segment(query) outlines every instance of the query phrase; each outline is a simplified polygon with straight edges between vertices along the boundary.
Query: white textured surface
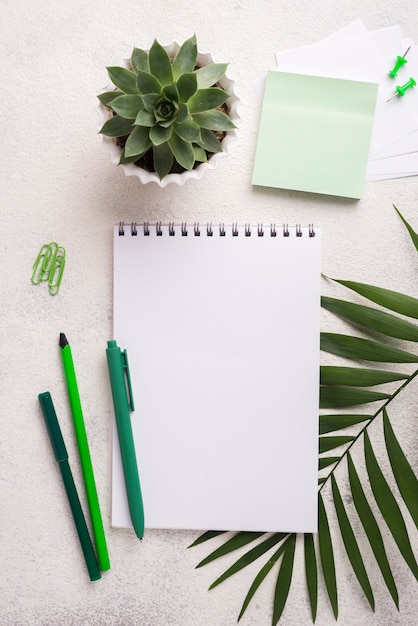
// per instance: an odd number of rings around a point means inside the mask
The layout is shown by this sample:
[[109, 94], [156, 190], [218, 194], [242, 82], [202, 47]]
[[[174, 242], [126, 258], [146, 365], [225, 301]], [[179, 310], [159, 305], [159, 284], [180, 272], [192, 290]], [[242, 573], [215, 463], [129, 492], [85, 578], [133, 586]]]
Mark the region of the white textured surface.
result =
[[[2, 295], [0, 306], [1, 349], [0, 520], [0, 625], [232, 626], [258, 566], [250, 568], [209, 593], [206, 588], [226, 567], [226, 561], [195, 571], [194, 566], [210, 551], [208, 546], [185, 550], [197, 533], [151, 531], [140, 544], [131, 532], [110, 529], [105, 519], [112, 569], [97, 583], [90, 585], [38, 405], [37, 394], [48, 389], [52, 393], [62, 425], [77, 483], [81, 484], [58, 347], [59, 331], [66, 333], [72, 345], [102, 508], [106, 506], [109, 478], [110, 434], [110, 401], [104, 350], [112, 328], [112, 227], [115, 221], [284, 222], [320, 223], [323, 231], [323, 272], [333, 276], [373, 283], [418, 295], [418, 257], [392, 206], [394, 202], [417, 229], [418, 178], [368, 183], [361, 202], [251, 187], [251, 176], [260, 105], [251, 81], [274, 64], [274, 52], [316, 41], [359, 17], [369, 30], [399, 24], [405, 37], [418, 38], [418, 13], [412, 0], [349, 0], [343, 3], [329, 0], [260, 0], [148, 2], [128, 0], [73, 0], [68, 3], [46, 0], [0, 0], [2, 15], [0, 23], [0, 117], [3, 154], [1, 166], [1, 249]], [[194, 31], [203, 50], [211, 50], [217, 62], [230, 61], [228, 73], [235, 79], [242, 102], [240, 131], [228, 157], [221, 160], [217, 169], [179, 189], [142, 185], [113, 166], [97, 134], [96, 95], [107, 81], [105, 66], [118, 63], [135, 45], [148, 48], [156, 36], [163, 44], [188, 38]], [[401, 613], [396, 611], [372, 559], [369, 566], [377, 603], [376, 614], [371, 613], [359, 589], [340, 544], [336, 545], [341, 624], [352, 626], [412, 626], [417, 623], [418, 605], [416, 582], [399, 557], [388, 534], [385, 538], [401, 597]], [[31, 267], [41, 244], [54, 240], [67, 248], [67, 264], [60, 294], [53, 299], [43, 286], [30, 284]], [[413, 464], [417, 468], [416, 404], [410, 396], [399, 399], [395, 429]], [[283, 623], [289, 626], [310, 624], [300, 545], [298, 563]], [[263, 626], [271, 623], [272, 580], [258, 592], [241, 623], [245, 626]], [[321, 591], [318, 624], [322, 626], [335, 623], [327, 600]], [[323, 316], [328, 330], [337, 322]]]

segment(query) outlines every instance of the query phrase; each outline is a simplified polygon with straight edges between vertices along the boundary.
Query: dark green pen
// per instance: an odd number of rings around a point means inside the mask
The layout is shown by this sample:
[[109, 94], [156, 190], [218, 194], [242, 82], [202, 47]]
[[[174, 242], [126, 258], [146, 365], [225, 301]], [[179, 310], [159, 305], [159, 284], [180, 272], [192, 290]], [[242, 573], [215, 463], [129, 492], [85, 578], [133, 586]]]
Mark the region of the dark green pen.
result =
[[115, 340], [110, 340], [106, 351], [115, 415], [127, 496], [132, 525], [138, 538], [142, 539], [144, 532], [144, 516], [142, 496], [137, 465], [130, 415], [130, 411], [134, 411], [134, 404], [126, 349], [122, 353]]
[[94, 551], [93, 545], [91, 540], [76, 488], [68, 460], [68, 455], [62, 435], [51, 396], [49, 392], [45, 392], [38, 395], [51, 443], [63, 480], [84, 556], [91, 581], [95, 581], [100, 579], [101, 575]]

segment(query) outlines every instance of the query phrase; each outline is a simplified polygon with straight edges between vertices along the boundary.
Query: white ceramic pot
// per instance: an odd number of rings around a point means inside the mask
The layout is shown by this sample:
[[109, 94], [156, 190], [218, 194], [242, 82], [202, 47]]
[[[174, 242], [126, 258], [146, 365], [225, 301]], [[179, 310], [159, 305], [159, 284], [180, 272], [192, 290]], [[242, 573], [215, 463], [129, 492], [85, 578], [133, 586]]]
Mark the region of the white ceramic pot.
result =
[[[214, 154], [207, 161], [202, 163], [192, 170], [179, 173], [171, 173], [160, 179], [157, 174], [143, 169], [132, 164], [120, 165], [126, 176], [135, 176], [143, 183], [155, 182], [161, 188], [173, 183], [182, 186], [188, 179], [200, 179], [207, 170], [216, 168], [220, 159], [229, 153], [231, 142], [236, 138], [236, 130], [229, 130], [222, 141], [222, 151]], [[235, 83], [225, 75], [219, 82], [221, 86], [230, 96], [227, 101], [229, 109], [228, 115], [236, 127], [240, 119], [238, 112], [239, 99], [235, 92]], [[103, 142], [109, 151], [111, 160], [115, 165], [119, 164], [121, 151], [114, 138], [101, 135]], [[99, 102], [98, 108], [99, 118], [99, 130], [109, 118], [109, 110]], [[214, 62], [211, 53], [198, 53], [197, 62], [201, 66]], [[177, 41], [163, 48], [165, 48], [170, 57], [174, 57], [180, 47]], [[121, 65], [130, 69], [130, 59], [123, 59]], [[114, 85], [110, 83], [101, 91], [106, 92], [114, 89]]]

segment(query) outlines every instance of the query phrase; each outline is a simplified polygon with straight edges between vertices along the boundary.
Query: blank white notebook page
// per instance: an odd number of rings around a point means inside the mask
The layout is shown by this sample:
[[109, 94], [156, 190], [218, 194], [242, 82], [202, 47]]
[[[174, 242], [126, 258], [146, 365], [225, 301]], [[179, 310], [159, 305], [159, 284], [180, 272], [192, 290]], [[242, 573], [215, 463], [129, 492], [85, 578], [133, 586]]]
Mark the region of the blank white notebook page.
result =
[[[315, 532], [317, 528], [317, 500], [320, 282], [320, 229], [315, 228], [315, 237], [303, 226], [300, 237], [291, 226], [286, 237], [283, 228], [264, 227], [260, 233], [256, 227], [225, 227], [224, 237], [219, 226], [213, 227], [212, 236], [205, 225], [197, 236], [190, 225], [183, 236], [181, 226], [162, 226], [158, 237], [156, 225], [149, 225], [149, 235], [140, 224], [134, 237], [131, 226], [125, 225], [121, 236], [117, 224], [114, 231], [114, 339], [127, 350], [136, 411], [131, 416], [144, 505], [146, 528], [259, 531]], [[111, 520], [113, 527], [131, 527], [116, 427], [113, 434]]]

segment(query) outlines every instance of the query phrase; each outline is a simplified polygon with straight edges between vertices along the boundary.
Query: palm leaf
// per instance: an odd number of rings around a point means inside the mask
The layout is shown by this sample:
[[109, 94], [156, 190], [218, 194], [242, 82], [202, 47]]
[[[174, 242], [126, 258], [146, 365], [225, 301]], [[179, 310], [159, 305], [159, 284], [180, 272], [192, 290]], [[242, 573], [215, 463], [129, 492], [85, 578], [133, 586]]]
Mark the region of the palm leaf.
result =
[[[387, 363], [418, 364], [418, 355], [402, 342], [418, 341], [418, 323], [400, 318], [418, 319], [418, 300], [405, 294], [360, 282], [331, 279], [370, 301], [368, 305], [322, 296], [322, 307], [343, 319], [355, 329], [360, 327], [366, 338], [327, 332], [321, 333], [321, 350], [342, 359], [342, 365], [322, 365], [320, 371], [320, 406], [331, 411], [319, 417], [319, 454], [318, 467], [321, 474], [318, 480], [318, 562], [313, 534], [304, 534], [305, 575], [312, 621], [317, 620], [318, 586], [323, 583], [336, 620], [338, 616], [338, 601], [336, 567], [337, 542], [341, 540], [359, 586], [373, 611], [375, 600], [365, 564], [371, 555], [362, 548], [366, 540], [395, 605], [399, 610], [399, 596], [385, 546], [386, 534], [390, 533], [399, 549], [399, 554], [418, 580], [418, 567], [407, 529], [407, 523], [397, 500], [401, 499], [418, 529], [418, 480], [397, 439], [388, 415], [388, 409], [394, 399], [411, 388], [410, 384], [418, 375], [418, 368], [410, 375], [388, 370]], [[267, 536], [229, 566], [210, 587], [216, 586], [257, 559], [266, 559], [246, 594], [238, 619], [242, 618], [254, 594], [281, 558], [277, 576], [273, 602], [273, 626], [282, 618], [290, 589], [295, 557], [296, 535], [277, 533]], [[245, 546], [258, 539], [263, 533], [236, 533], [199, 563], [199, 567]], [[372, 445], [369, 427], [378, 420], [382, 420], [385, 447]], [[326, 490], [334, 506], [339, 530], [338, 538], [329, 523], [323, 495]], [[363, 450], [365, 460], [355, 461], [363, 465], [360, 475], [351, 457], [354, 446]], [[418, 252], [418, 235], [395, 207], [415, 246]], [[347, 475], [347, 494], [340, 491], [336, 468]], [[217, 536], [219, 532], [205, 533], [191, 545], [196, 545]], [[388, 455], [385, 463], [376, 458], [375, 448]], [[359, 406], [358, 412], [348, 413], [344, 407]], [[360, 476], [365, 476], [364, 483], [370, 483], [371, 491], [364, 488]], [[345, 359], [355, 361], [355, 367], [347, 367]], [[279, 546], [272, 556], [267, 554], [278, 542]], [[374, 368], [364, 366], [364, 361], [374, 362]], [[390, 466], [393, 476], [385, 476], [386, 468]], [[356, 521], [361, 523], [361, 529], [355, 535]], [[375, 308], [370, 303], [376, 304], [391, 312]], [[338, 456], [329, 452], [339, 447]], [[320, 581], [317, 575], [320, 567], [323, 575]], [[347, 431], [345, 435], [335, 434], [343, 429]], [[394, 477], [397, 489], [391, 489]], [[373, 429], [373, 439], [380, 433]], [[380, 385], [379, 390], [369, 389]], [[379, 519], [373, 511], [379, 511]], [[377, 332], [381, 340], [375, 339]]]
[[265, 533], [243, 532], [239, 532], [231, 538], [224, 544], [217, 549], [200, 562], [196, 567], [198, 568], [203, 566], [231, 552], [241, 548], [246, 545], [254, 541]]
[[394, 496], [390, 488], [376, 459], [367, 431], [364, 432], [365, 459], [371, 487], [377, 503], [384, 519], [389, 528], [398, 547], [414, 575], [418, 579], [418, 566], [413, 553], [405, 523], [402, 514]]
[[418, 529], [418, 481], [400, 446], [392, 428], [386, 409], [384, 409], [383, 413], [384, 433], [387, 450], [393, 473], [395, 477], [400, 493]]
[[365, 494], [349, 452], [347, 456], [350, 485], [354, 504], [379, 567], [388, 589], [395, 603], [397, 608], [399, 608], [399, 602], [398, 593], [389, 563], [383, 541], [380, 529], [365, 495]]
[[356, 414], [328, 414], [328, 415], [319, 415], [319, 434], [321, 435], [350, 427], [371, 419], [372, 415]]
[[410, 296], [394, 291], [366, 284], [353, 281], [339, 280], [332, 279], [336, 282], [354, 291], [375, 303], [395, 312], [417, 319], [418, 317], [418, 300]]
[[353, 406], [389, 398], [391, 394], [359, 388], [338, 386], [320, 386], [320, 409], [346, 407]]
[[374, 597], [372, 590], [356, 538], [344, 506], [342, 498], [334, 475], [332, 475], [332, 492], [338, 520], [346, 552], [358, 580], [368, 600], [373, 611], [375, 607]]
[[312, 621], [315, 622], [317, 614], [318, 584], [317, 562], [314, 541], [312, 533], [305, 533], [304, 536], [305, 571], [312, 618]]
[[364, 387], [379, 385], [385, 383], [407, 379], [408, 375], [382, 370], [360, 368], [337, 366], [320, 366], [320, 385], [338, 385]]
[[392, 347], [383, 343], [361, 338], [341, 334], [329, 333], [321, 333], [321, 350], [335, 354], [350, 359], [357, 360], [365, 360], [395, 363], [417, 363], [418, 359], [417, 355]]
[[352, 442], [356, 438], [353, 436], [325, 436], [327, 437], [322, 436], [319, 440], [319, 453], [328, 452], [328, 451], [345, 444]]
[[276, 533], [271, 536], [245, 554], [230, 567], [217, 579], [210, 585], [209, 589], [212, 589], [228, 578], [253, 562], [281, 541], [286, 535], [286, 533]]
[[321, 495], [319, 495], [318, 506], [318, 518], [319, 522], [318, 535], [319, 547], [321, 564], [327, 592], [335, 618], [338, 619], [338, 603], [337, 588], [334, 555], [329, 524], [323, 500]]
[[286, 548], [286, 542], [279, 547], [279, 548], [273, 555], [266, 563], [259, 572], [255, 578], [246, 596], [240, 612], [237, 621], [239, 621], [245, 612], [251, 600], [259, 587], [276, 563]]
[[401, 339], [413, 341], [418, 341], [418, 329], [415, 325], [392, 314], [373, 308], [329, 297], [322, 297], [321, 300], [322, 307], [344, 319], [369, 330]]
[[275, 626], [279, 620], [285, 607], [289, 592], [293, 570], [296, 539], [296, 535], [292, 534], [286, 541], [286, 545], [277, 580], [274, 597], [274, 602], [273, 619], [272, 624]]
[[418, 251], [418, 235], [413, 229], [407, 221], [402, 215], [396, 207], [394, 204], [394, 207], [399, 216], [406, 227], [408, 232], [409, 232], [411, 239], [417, 251]]

